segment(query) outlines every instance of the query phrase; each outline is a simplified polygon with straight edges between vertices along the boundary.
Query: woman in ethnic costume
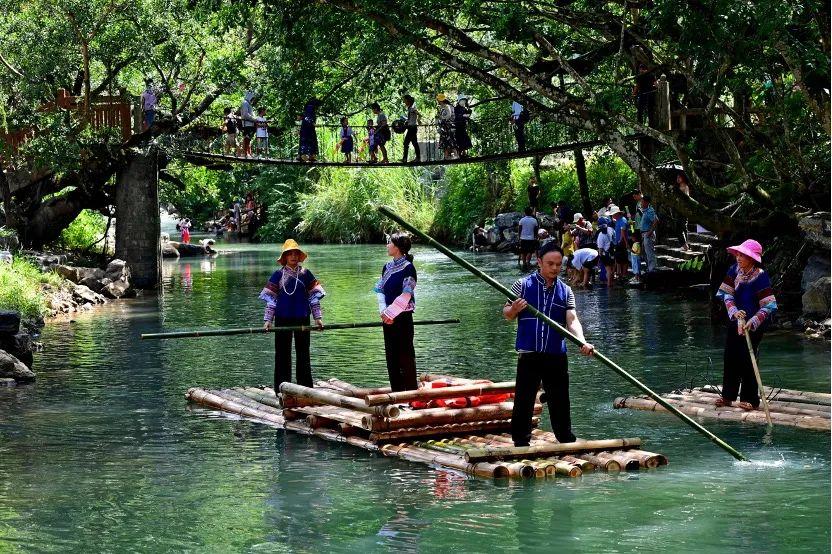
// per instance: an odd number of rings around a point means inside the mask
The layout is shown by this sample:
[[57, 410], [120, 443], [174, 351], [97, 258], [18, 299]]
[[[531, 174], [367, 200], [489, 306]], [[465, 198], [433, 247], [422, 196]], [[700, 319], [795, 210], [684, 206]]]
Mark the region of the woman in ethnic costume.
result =
[[749, 333], [755, 356], [759, 356], [759, 345], [772, 315], [777, 309], [776, 299], [773, 293], [769, 277], [761, 266], [762, 247], [757, 241], [747, 240], [740, 245], [727, 248], [728, 252], [736, 257], [736, 263], [729, 270], [717, 294], [725, 303], [729, 320], [727, 327], [724, 354], [724, 369], [722, 395], [716, 402], [716, 406], [731, 406], [736, 400], [739, 393], [740, 400], [736, 405], [747, 410], [758, 409], [760, 401], [757, 384], [744, 334]]
[[[324, 290], [312, 272], [300, 265], [307, 257], [295, 240], [287, 239], [284, 243], [278, 263], [283, 267], [273, 273], [259, 297], [266, 302], [264, 318], [264, 328], [270, 329], [274, 321], [274, 326], [286, 326], [309, 325], [309, 318], [311, 314], [318, 328], [323, 328], [322, 314], [320, 300], [326, 295]], [[296, 380], [298, 384], [309, 387], [313, 387], [310, 356], [310, 333], [298, 331], [275, 331], [275, 364], [274, 385], [276, 393], [283, 382], [291, 382], [291, 355], [292, 339], [294, 335], [296, 361]]]
[[383, 329], [387, 367], [392, 391], [416, 390], [418, 386], [415, 360], [413, 314], [415, 307], [414, 291], [416, 286], [417, 274], [412, 262], [414, 257], [409, 254], [412, 244], [409, 234], [400, 232], [392, 235], [387, 245], [387, 252], [393, 259], [384, 266], [381, 279], [377, 283], [374, 290], [377, 294], [381, 317], [384, 324]]

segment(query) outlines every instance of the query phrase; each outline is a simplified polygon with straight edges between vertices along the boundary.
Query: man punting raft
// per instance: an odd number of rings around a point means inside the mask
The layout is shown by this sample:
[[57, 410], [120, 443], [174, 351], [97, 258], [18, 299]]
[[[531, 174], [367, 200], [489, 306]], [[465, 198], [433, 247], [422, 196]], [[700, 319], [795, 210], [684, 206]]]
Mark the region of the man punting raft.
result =
[[[288, 239], [284, 243], [278, 262], [282, 267], [273, 273], [258, 297], [266, 302], [264, 317], [264, 328], [269, 329], [273, 323], [277, 326], [309, 325], [310, 314], [318, 328], [323, 328], [322, 312], [320, 302], [326, 293], [312, 272], [300, 265], [308, 257], [295, 240]], [[294, 335], [296, 359], [296, 379], [298, 384], [313, 387], [310, 356], [310, 335], [308, 331], [276, 331], [275, 336], [275, 365], [274, 384], [275, 390], [279, 390], [280, 384], [284, 382], [291, 382], [291, 357], [292, 339]]]
[[724, 300], [729, 319], [725, 341], [722, 396], [715, 402], [716, 406], [732, 406], [739, 393], [740, 401], [735, 405], [746, 410], [759, 409], [760, 398], [750, 350], [746, 342], [745, 333], [749, 335], [754, 357], [758, 356], [760, 342], [772, 315], [778, 308], [768, 275], [762, 267], [762, 247], [757, 241], [747, 240], [740, 245], [729, 247], [728, 252], [736, 257], [736, 263], [729, 270], [716, 295]]
[[515, 282], [510, 290], [520, 298], [504, 305], [503, 314], [507, 320], [518, 319], [516, 342], [518, 357], [515, 396], [511, 424], [514, 446], [529, 446], [531, 438], [533, 407], [538, 388], [542, 382], [547, 401], [552, 427], [558, 441], [562, 443], [574, 442], [576, 438], [571, 429], [568, 364], [565, 339], [558, 332], [534, 315], [524, 310], [529, 304], [566, 328], [582, 342], [581, 353], [588, 356], [593, 354], [595, 346], [585, 341], [582, 326], [577, 315], [574, 295], [570, 287], [558, 278], [563, 260], [563, 251], [553, 242], [548, 242], [538, 252], [539, 270]]
[[381, 277], [373, 289], [377, 296], [383, 327], [386, 361], [392, 392], [416, 390], [418, 386], [413, 340], [414, 336], [413, 313], [415, 309], [415, 291], [417, 275], [413, 262], [413, 256], [409, 254], [412, 244], [410, 236], [406, 233], [398, 232], [391, 236], [387, 245], [387, 252], [393, 259], [384, 266]]

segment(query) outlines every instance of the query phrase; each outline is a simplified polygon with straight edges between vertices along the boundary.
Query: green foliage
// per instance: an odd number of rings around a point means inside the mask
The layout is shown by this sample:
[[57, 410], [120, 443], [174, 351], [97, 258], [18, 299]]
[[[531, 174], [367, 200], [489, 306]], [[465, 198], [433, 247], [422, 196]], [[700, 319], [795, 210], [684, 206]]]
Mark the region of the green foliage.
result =
[[374, 241], [382, 239], [385, 233], [394, 230], [393, 224], [375, 211], [375, 207], [382, 204], [389, 206], [418, 228], [428, 230], [433, 220], [436, 208], [431, 188], [421, 182], [416, 171], [404, 168], [391, 168], [379, 173], [349, 168], [326, 168], [309, 193], [299, 194], [299, 210], [303, 218], [298, 227], [299, 234], [307, 239], [347, 243]]
[[460, 165], [449, 167], [445, 173], [444, 180], [445, 194], [440, 200], [432, 228], [432, 233], [441, 238], [449, 238], [461, 240], [468, 236], [473, 226], [482, 223], [483, 217], [489, 213], [493, 199], [489, 198], [488, 177], [485, 165], [481, 164], [473, 165]]
[[48, 313], [48, 299], [44, 289], [46, 285], [53, 289], [58, 289], [64, 281], [56, 274], [51, 272], [46, 273], [42, 272], [30, 262], [22, 258], [15, 258], [11, 264], [5, 263], [0, 263], [0, 310], [11, 310], [20, 312], [23, 317], [28, 318], [42, 317]]
[[87, 249], [93, 244], [102, 239], [106, 228], [106, 218], [100, 213], [89, 210], [83, 210], [69, 226], [62, 231], [57, 245], [66, 250], [79, 251]]

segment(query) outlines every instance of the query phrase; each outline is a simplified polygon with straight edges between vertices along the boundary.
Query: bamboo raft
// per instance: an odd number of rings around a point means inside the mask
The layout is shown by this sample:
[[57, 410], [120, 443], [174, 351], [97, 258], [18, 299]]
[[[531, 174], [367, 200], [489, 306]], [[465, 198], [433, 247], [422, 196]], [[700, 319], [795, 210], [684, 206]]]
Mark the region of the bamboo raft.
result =
[[[832, 397], [829, 393], [812, 392], [766, 387], [764, 392], [769, 400], [770, 413], [773, 424], [830, 432], [830, 401]], [[763, 410], [747, 411], [735, 406], [716, 407], [715, 402], [720, 396], [720, 390], [712, 385], [675, 391], [662, 395], [664, 399], [689, 416], [761, 424], [768, 424]], [[647, 411], [666, 411], [660, 404], [646, 396], [616, 397], [613, 407]]]
[[[284, 382], [279, 393], [268, 387], [242, 387], [218, 390], [190, 388], [185, 397], [193, 403], [279, 428], [336, 442], [342, 442], [387, 456], [453, 470], [480, 477], [529, 479], [556, 476], [580, 477], [584, 473], [596, 471], [614, 472], [657, 467], [668, 463], [666, 456], [640, 449], [642, 439], [630, 438], [558, 443], [553, 433], [537, 430], [542, 404], [535, 402], [531, 445], [527, 447], [514, 447], [509, 432], [513, 402], [505, 401], [466, 407], [427, 407], [423, 409], [411, 409], [410, 402], [504, 394], [514, 395], [514, 382], [494, 383], [436, 375], [423, 375], [419, 391], [391, 392], [389, 388], [361, 388], [340, 380], [318, 381], [314, 389]], [[432, 388], [433, 381], [444, 381], [444, 388]]]

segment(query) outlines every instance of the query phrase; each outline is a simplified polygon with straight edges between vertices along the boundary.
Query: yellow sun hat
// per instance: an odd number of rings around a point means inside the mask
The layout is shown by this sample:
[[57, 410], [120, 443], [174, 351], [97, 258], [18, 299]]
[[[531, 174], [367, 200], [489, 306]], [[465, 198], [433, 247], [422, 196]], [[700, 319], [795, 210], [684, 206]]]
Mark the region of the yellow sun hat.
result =
[[437, 102], [444, 102], [446, 99], [446, 95], [443, 93], [439, 93], [436, 97]]
[[281, 265], [286, 265], [285, 258], [286, 254], [291, 251], [295, 251], [299, 252], [300, 256], [299, 262], [303, 262], [307, 258], [307, 254], [303, 251], [298, 243], [293, 239], [287, 239], [284, 243], [282, 249], [278, 262]]

